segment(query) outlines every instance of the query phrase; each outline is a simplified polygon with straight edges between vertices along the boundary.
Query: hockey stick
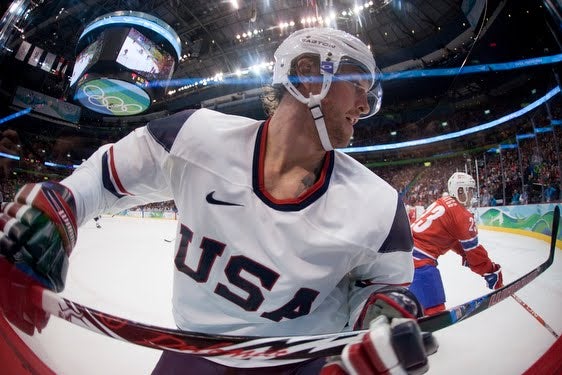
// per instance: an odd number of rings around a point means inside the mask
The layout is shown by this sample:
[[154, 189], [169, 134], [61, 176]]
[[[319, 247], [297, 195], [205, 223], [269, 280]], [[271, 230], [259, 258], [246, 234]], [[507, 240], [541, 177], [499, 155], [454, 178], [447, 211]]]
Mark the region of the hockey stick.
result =
[[511, 297], [512, 297], [524, 308], [543, 326], [556, 338], [559, 338], [559, 336], [549, 324], [544, 321], [540, 315], [539, 315], [528, 305], [515, 294], [512, 294]]
[[[73, 302], [35, 284], [30, 291], [32, 300], [44, 311], [95, 332], [121, 340], [156, 349], [174, 351], [206, 356], [218, 356], [249, 360], [257, 358], [264, 360], [305, 359], [335, 355], [339, 355], [345, 345], [356, 340], [365, 330], [316, 335], [311, 335], [276, 337], [263, 337], [214, 335], [152, 326], [109, 315]], [[421, 318], [418, 322], [422, 331], [436, 331], [454, 324], [483, 311], [508, 297], [528, 284], [547, 269], [553, 263], [560, 216], [560, 208], [555, 206], [550, 251], [548, 259], [539, 266], [502, 288], [437, 314]]]

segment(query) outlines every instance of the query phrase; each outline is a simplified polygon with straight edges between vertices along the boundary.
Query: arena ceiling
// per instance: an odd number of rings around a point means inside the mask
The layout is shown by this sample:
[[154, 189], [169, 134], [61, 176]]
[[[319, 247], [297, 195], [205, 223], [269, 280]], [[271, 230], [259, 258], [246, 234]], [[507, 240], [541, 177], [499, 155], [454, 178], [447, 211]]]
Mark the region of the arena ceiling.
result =
[[[462, 2], [457, 0], [401, 0], [397, 1], [381, 0], [359, 2], [352, 0], [237, 0], [238, 7], [228, 0], [191, 1], [172, 0], [162, 1], [123, 0], [119, 1], [97, 0], [44, 0], [33, 12], [23, 29], [26, 40], [73, 59], [75, 54], [74, 47], [84, 26], [101, 15], [120, 10], [133, 10], [147, 13], [159, 18], [171, 26], [181, 38], [183, 60], [176, 71], [177, 76], [208, 77], [221, 72], [232, 73], [238, 68], [250, 66], [265, 59], [270, 60], [281, 39], [293, 30], [309, 25], [320, 25], [325, 22], [358, 36], [373, 47], [379, 64], [384, 67], [410, 59], [422, 57], [446, 45], [454, 38], [470, 28], [461, 7]], [[498, 4], [490, 2], [490, 11]]]
[[[158, 0], [34, 0], [37, 5], [18, 27], [20, 34], [14, 36], [8, 45], [11, 50], [16, 49], [22, 38], [48, 51], [62, 56], [71, 61], [75, 60], [78, 37], [88, 23], [101, 15], [120, 10], [131, 10], [144, 12], [159, 18], [171, 26], [181, 38], [182, 58], [175, 72], [174, 78], [201, 78], [212, 77], [220, 73], [228, 74], [271, 60], [275, 49], [283, 38], [293, 30], [310, 25], [328, 24], [356, 35], [372, 47], [378, 65], [384, 71], [397, 71], [415, 68], [459, 65], [472, 46], [476, 36], [483, 38], [490, 28], [498, 23], [497, 16], [512, 6], [514, 15], [519, 7], [521, 11], [541, 13], [542, 1], [533, 0], [522, 3], [517, 1], [497, 0], [473, 2], [457, 0], [267, 0], [210, 0], [206, 1]], [[523, 43], [512, 43], [511, 51], [503, 45], [487, 50], [488, 60], [517, 58], [528, 54]], [[470, 24], [462, 3], [484, 4]], [[529, 35], [537, 36], [538, 30], [534, 26], [527, 29]], [[533, 22], [544, 22], [544, 14], [537, 14]], [[472, 51], [474, 57], [477, 51]]]
[[[181, 39], [182, 58], [174, 74], [174, 78], [201, 78], [212, 77], [220, 73], [232, 74], [241, 69], [272, 60], [273, 53], [281, 40], [293, 30], [311, 25], [327, 25], [345, 30], [359, 37], [373, 49], [377, 63], [383, 71], [397, 71], [415, 68], [442, 66], [453, 66], [460, 64], [471, 48], [476, 37], [483, 38], [490, 28], [498, 23], [497, 18], [506, 8], [513, 7], [513, 17], [518, 10], [535, 13], [534, 22], [544, 22], [543, 8], [542, 1], [532, 0], [524, 3], [506, 0], [471, 1], [451, 0], [224, 0], [193, 1], [171, 0], [34, 0], [30, 14], [18, 27], [20, 34], [12, 38], [8, 48], [15, 50], [22, 39], [71, 61], [75, 59], [78, 37], [88, 23], [101, 15], [120, 10], [131, 10], [144, 12], [159, 18], [171, 26]], [[515, 59], [530, 54], [522, 41], [511, 41], [511, 46], [500, 45], [496, 48], [485, 50], [488, 60]], [[483, 4], [469, 23], [466, 4]], [[528, 35], [539, 36], [546, 31], [539, 31], [534, 25], [528, 29]], [[474, 60], [483, 61], [472, 51]]]
[[[459, 0], [289, 0], [209, 0], [205, 1], [157, 0], [34, 0], [29, 16], [14, 29], [7, 51], [16, 51], [22, 39], [70, 61], [75, 60], [78, 38], [86, 25], [101, 15], [121, 10], [130, 10], [147, 13], [164, 21], [174, 29], [181, 41], [182, 57], [173, 76], [174, 80], [206, 78], [220, 74], [232, 74], [241, 69], [272, 60], [274, 50], [291, 31], [311, 25], [327, 25], [345, 30], [359, 37], [373, 49], [378, 66], [386, 73], [435, 68], [458, 68], [472, 65], [502, 63], [561, 54], [560, 14], [561, 6], [552, 0], [529, 0], [524, 2], [512, 0], [465, 1]], [[472, 105], [487, 106], [492, 98], [503, 104], [510, 101], [516, 110], [553, 86], [560, 64], [551, 64], [533, 68], [480, 75], [455, 75], [432, 79], [384, 81], [383, 109], [367, 126], [380, 122], [390, 130], [417, 131], [422, 121], [445, 108], [456, 109]], [[189, 89], [182, 91], [172, 85], [170, 89], [177, 92], [160, 100], [152, 106], [150, 113], [173, 112], [187, 106], [199, 107], [203, 101], [230, 94], [239, 89], [222, 86]], [[15, 74], [5, 66], [14, 63], [4, 59], [0, 73], [4, 88], [11, 82], [42, 92], [54, 84], [50, 79], [29, 73]], [[256, 100], [231, 110], [256, 117], [260, 116], [261, 107]], [[142, 123], [148, 116], [127, 119], [101, 118], [104, 124]], [[60, 96], [69, 98], [71, 94], [66, 81], [54, 83], [62, 90]], [[474, 17], [468, 15], [462, 4], [481, 5]], [[86, 123], [98, 118], [95, 114], [82, 111]], [[364, 142], [378, 142], [367, 137]]]

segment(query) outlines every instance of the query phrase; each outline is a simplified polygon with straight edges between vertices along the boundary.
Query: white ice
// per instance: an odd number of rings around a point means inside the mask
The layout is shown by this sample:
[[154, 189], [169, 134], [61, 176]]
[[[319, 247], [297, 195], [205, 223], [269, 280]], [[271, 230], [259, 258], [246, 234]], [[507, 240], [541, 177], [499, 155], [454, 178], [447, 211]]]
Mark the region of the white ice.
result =
[[[95, 309], [152, 325], [174, 327], [171, 308], [173, 257], [177, 221], [167, 220], [108, 217], [101, 218], [102, 229], [97, 229], [93, 221], [86, 224], [79, 231], [78, 243], [72, 255], [64, 296]], [[521, 374], [539, 358], [555, 341], [555, 337], [511, 297], [502, 302], [471, 318], [435, 333], [440, 345], [438, 352], [430, 358], [430, 374]], [[20, 336], [56, 374], [149, 374], [160, 355], [160, 351], [119, 341], [89, 331], [52, 316], [48, 325], [40, 334], [29, 337], [20, 332]], [[509, 283], [542, 263], [547, 258], [549, 243], [526, 236], [480, 230], [480, 240], [494, 261], [502, 265], [504, 282]], [[562, 331], [562, 254], [557, 250], [554, 263], [547, 271], [521, 290], [516, 293], [560, 335]], [[482, 278], [461, 265], [459, 256], [450, 252], [438, 260], [445, 286], [448, 306], [454, 306], [489, 292]]]

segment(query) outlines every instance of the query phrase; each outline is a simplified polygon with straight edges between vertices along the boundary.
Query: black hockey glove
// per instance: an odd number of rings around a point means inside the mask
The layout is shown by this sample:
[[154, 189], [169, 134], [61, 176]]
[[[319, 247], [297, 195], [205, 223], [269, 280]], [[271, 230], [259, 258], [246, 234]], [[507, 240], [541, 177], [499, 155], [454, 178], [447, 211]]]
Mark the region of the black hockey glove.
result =
[[408, 289], [397, 287], [385, 287], [373, 294], [366, 303], [360, 317], [363, 324], [362, 329], [370, 329], [367, 333], [360, 337], [358, 341], [345, 346], [340, 357], [330, 358], [322, 370], [321, 375], [359, 374], [357, 375], [399, 373], [418, 374], [424, 374], [429, 368], [427, 357], [437, 351], [438, 345], [431, 333], [420, 331], [416, 318], [423, 316], [423, 310], [416, 298]]
[[74, 199], [70, 190], [60, 184], [52, 182], [33, 184], [25, 184], [16, 195], [15, 202], [3, 204], [0, 216], [0, 253], [4, 256], [19, 269], [29, 275], [49, 289], [59, 292], [63, 290], [68, 266], [68, 257], [76, 243], [77, 235], [77, 229]]

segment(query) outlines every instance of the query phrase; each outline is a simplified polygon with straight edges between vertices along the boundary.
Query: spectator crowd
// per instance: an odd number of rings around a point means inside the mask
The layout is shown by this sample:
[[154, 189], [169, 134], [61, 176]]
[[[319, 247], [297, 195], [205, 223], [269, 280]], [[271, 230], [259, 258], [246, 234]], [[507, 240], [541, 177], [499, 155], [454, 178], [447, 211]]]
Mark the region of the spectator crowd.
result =
[[[456, 171], [468, 172], [477, 180], [479, 191], [477, 205], [482, 206], [560, 202], [562, 128], [554, 118], [562, 118], [557, 106], [554, 113], [549, 116], [540, 111], [522, 125], [517, 124], [517, 134], [523, 134], [527, 137], [510, 138], [489, 149], [475, 151], [465, 150], [456, 154], [430, 156], [425, 159], [397, 160], [379, 164], [371, 169], [398, 190], [407, 205], [426, 207], [447, 191], [447, 179]], [[18, 189], [26, 183], [48, 180], [60, 180], [69, 175], [79, 163], [99, 146], [123, 135], [116, 133], [106, 136], [93, 137], [89, 134], [80, 136], [80, 132], [53, 135], [47, 128], [34, 132], [19, 130], [17, 126], [0, 131], [0, 191], [5, 201], [12, 200]], [[175, 211], [174, 202], [162, 202], [141, 207], [146, 211], [162, 210]]]

